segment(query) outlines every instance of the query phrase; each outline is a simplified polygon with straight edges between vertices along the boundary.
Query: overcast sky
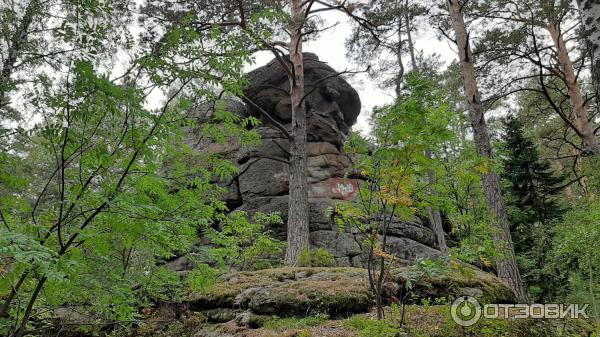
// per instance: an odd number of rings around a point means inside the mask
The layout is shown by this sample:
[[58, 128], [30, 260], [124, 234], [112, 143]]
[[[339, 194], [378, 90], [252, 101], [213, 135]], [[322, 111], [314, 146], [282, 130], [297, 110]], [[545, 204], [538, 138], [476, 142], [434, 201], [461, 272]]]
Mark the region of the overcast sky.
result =
[[[322, 16], [326, 19], [325, 26], [330, 26], [338, 22], [337, 26], [320, 34], [319, 39], [306, 43], [303, 47], [304, 51], [316, 53], [320, 60], [326, 62], [337, 71], [347, 70], [360, 70], [346, 59], [345, 40], [351, 33], [351, 27], [345, 14], [337, 11], [329, 11]], [[368, 118], [373, 106], [389, 103], [393, 100], [393, 91], [379, 89], [376, 83], [365, 74], [352, 75], [351, 83], [358, 92], [362, 103], [361, 113], [353, 130], [364, 132], [368, 131]], [[457, 56], [446, 40], [438, 41], [433, 32], [427, 32], [415, 37], [415, 47], [427, 54], [440, 53], [442, 61], [449, 62], [453, 61]], [[248, 66], [248, 71], [261, 66], [269, 62], [273, 57], [270, 52], [262, 52], [256, 55], [256, 64]]]

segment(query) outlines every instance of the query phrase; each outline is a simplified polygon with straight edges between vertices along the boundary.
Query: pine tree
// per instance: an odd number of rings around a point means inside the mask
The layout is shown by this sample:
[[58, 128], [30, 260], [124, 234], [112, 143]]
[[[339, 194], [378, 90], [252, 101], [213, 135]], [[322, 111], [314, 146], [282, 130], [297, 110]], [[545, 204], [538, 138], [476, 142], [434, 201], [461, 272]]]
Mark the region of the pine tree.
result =
[[505, 155], [503, 159], [504, 172], [501, 177], [505, 180], [509, 221], [511, 225], [515, 249], [525, 282], [528, 286], [534, 300], [547, 299], [556, 293], [553, 289], [562, 281], [559, 273], [551, 267], [546, 265], [548, 248], [550, 247], [553, 224], [562, 217], [565, 210], [560, 203], [557, 194], [561, 193], [564, 177], [554, 174], [549, 162], [541, 160], [534, 142], [526, 137], [523, 124], [513, 116], [505, 118], [504, 125], [504, 145]]
[[[473, 131], [473, 136], [477, 153], [480, 158], [486, 160], [493, 160], [494, 155], [490, 139], [490, 133], [485, 117], [486, 107], [483, 103], [477, 79], [477, 75], [470, 40], [470, 33], [466, 24], [464, 11], [467, 1], [453, 0], [446, 0], [451, 24], [455, 33], [454, 41], [457, 45], [464, 87], [464, 93], [469, 109], [468, 109]], [[490, 211], [495, 217], [494, 225], [499, 229], [493, 236], [494, 244], [498, 251], [503, 251], [503, 256], [497, 259], [496, 264], [498, 276], [510, 285], [516, 296], [518, 301], [524, 302], [529, 301], [523, 287], [522, 280], [517, 264], [503, 195], [501, 190], [499, 174], [492, 169], [482, 174], [482, 184], [487, 205]]]

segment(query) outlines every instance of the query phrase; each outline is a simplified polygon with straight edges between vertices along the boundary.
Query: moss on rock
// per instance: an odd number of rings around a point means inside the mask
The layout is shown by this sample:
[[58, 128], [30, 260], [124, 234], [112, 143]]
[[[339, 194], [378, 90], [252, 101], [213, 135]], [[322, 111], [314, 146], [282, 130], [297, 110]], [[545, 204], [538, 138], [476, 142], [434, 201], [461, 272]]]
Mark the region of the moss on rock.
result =
[[[468, 265], [461, 265], [463, 264], [444, 269], [443, 272], [427, 277], [423, 277], [413, 281], [413, 287], [409, 301], [413, 303], [419, 303], [425, 299], [435, 300], [440, 299], [452, 300], [458, 297], [467, 295], [475, 297], [482, 303], [516, 303], [516, 299], [514, 293], [507, 284], [494, 275], [480, 270]], [[404, 284], [409, 277], [411, 270], [409, 266], [395, 269], [391, 272], [393, 280], [400, 285]]]
[[373, 302], [365, 270], [353, 268], [280, 268], [248, 272], [243, 272], [225, 275], [210, 289], [202, 294], [192, 294], [190, 301], [191, 310], [202, 310], [220, 308], [233, 308], [248, 309], [257, 314], [288, 316], [294, 315], [303, 316], [314, 314], [324, 314], [335, 316], [368, 311]]

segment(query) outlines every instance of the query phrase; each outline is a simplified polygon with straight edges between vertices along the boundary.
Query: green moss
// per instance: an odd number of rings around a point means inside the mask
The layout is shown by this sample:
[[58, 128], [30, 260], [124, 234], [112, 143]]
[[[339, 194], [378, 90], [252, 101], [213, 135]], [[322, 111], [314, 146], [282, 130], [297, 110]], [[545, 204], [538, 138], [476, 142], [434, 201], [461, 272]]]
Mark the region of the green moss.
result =
[[265, 320], [262, 326], [265, 329], [279, 331], [284, 331], [290, 329], [300, 329], [317, 326], [327, 321], [327, 316], [294, 317], [280, 318], [275, 316]]
[[[424, 277], [413, 283], [411, 303], [420, 303], [425, 299], [431, 300], [428, 302], [439, 303], [438, 299], [444, 298], [451, 299], [465, 295], [474, 296], [482, 303], [515, 303], [516, 300], [514, 294], [507, 284], [494, 275], [479, 270], [471, 266], [462, 264], [459, 266], [449, 266], [441, 273], [428, 277]], [[400, 284], [404, 284], [409, 277], [410, 269], [405, 267], [394, 269], [392, 273], [394, 280]]]
[[190, 295], [189, 302], [193, 310], [204, 310], [224, 307], [231, 308], [238, 307], [234, 302], [238, 295], [244, 297], [243, 292], [247, 290], [258, 290], [246, 297], [253, 299], [251, 310], [258, 314], [287, 316], [292, 315], [303, 315], [319, 313], [332, 315], [361, 312], [366, 312], [372, 303], [372, 296], [369, 289], [366, 271], [362, 269], [350, 268], [280, 268], [257, 271], [235, 273], [223, 276], [208, 290], [202, 293], [194, 293]]
[[425, 307], [410, 304], [407, 308], [404, 329], [407, 333], [416, 337], [460, 337], [467, 336], [492, 337], [588, 337], [594, 330], [594, 326], [585, 320], [539, 319], [482, 319], [473, 326], [465, 327], [460, 326], [452, 320], [449, 305], [431, 306]]

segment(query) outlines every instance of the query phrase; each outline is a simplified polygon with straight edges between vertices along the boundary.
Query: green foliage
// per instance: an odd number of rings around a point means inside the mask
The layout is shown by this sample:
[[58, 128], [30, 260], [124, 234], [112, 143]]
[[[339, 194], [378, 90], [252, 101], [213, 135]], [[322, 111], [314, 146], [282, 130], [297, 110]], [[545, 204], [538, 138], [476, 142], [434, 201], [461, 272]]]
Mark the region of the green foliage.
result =
[[443, 168], [440, 159], [431, 157], [428, 153], [439, 153], [444, 146], [455, 139], [455, 132], [449, 127], [458, 116], [447, 104], [444, 92], [430, 80], [413, 71], [408, 77], [407, 86], [396, 104], [378, 109], [372, 119], [373, 129], [371, 143], [375, 143], [375, 149], [370, 155], [368, 141], [354, 134], [346, 144], [346, 151], [356, 156], [355, 167], [367, 181], [361, 188], [359, 195], [361, 200], [358, 209], [354, 209], [350, 206], [341, 206], [335, 211], [344, 215], [338, 225], [359, 226], [363, 231], [370, 232], [370, 217], [379, 214], [391, 213], [403, 219], [409, 220], [426, 205], [441, 209], [447, 201], [442, 198], [425, 193], [429, 183], [427, 178], [429, 173], [441, 173]]
[[412, 289], [415, 283], [424, 278], [432, 278], [441, 276], [445, 274], [447, 270], [446, 265], [445, 259], [442, 258], [438, 259], [420, 259], [415, 262], [415, 264], [409, 267], [408, 272], [407, 279], [404, 286], [408, 289]]
[[307, 248], [302, 251], [298, 258], [298, 267], [331, 267], [336, 266], [336, 261], [334, 256], [327, 249], [320, 247], [322, 248], [313, 249]]
[[[35, 52], [35, 30], [54, 31], [56, 36], [45, 32], [44, 46], [50, 42], [50, 50], [44, 49], [42, 60], [56, 60], [50, 77], [42, 75], [46, 67], [32, 68], [34, 90], [23, 90], [23, 107], [41, 123], [5, 139], [2, 125], [0, 181], [0, 295], [7, 306], [9, 319], [0, 319], [0, 333], [20, 335], [30, 327], [31, 318], [45, 319], [54, 308], [65, 305], [86, 307], [91, 321], [129, 321], [138, 317], [141, 309], [159, 301], [179, 299], [185, 285], [200, 290], [209, 287], [217, 272], [201, 264], [184, 284], [176, 273], [162, 266], [166, 259], [189, 252], [198, 242], [198, 233], [211, 232], [218, 221], [224, 223], [224, 233], [211, 235], [216, 240], [221, 239], [212, 255], [224, 260], [237, 258], [244, 268], [261, 268], [275, 264], [284, 246], [261, 233], [264, 223], [277, 221], [271, 216], [251, 224], [239, 214], [225, 215], [228, 211], [221, 197], [227, 190], [215, 183], [216, 178], [227, 179], [237, 172], [237, 166], [217, 155], [193, 151], [185, 142], [186, 132], [196, 130], [199, 139], [219, 142], [235, 137], [241, 145], [258, 144], [258, 133], [248, 129], [259, 122], [254, 118], [244, 118], [226, 111], [218, 97], [240, 94], [245, 82], [241, 70], [250, 60], [251, 45], [271, 31], [267, 21], [280, 19], [272, 8], [269, 17], [253, 12], [248, 28], [262, 27], [252, 35], [214, 30], [209, 35], [193, 26], [193, 15], [204, 16], [219, 3], [156, 21], [146, 16], [151, 12], [158, 17], [166, 13], [163, 9], [139, 13], [142, 26], [153, 20], [151, 29], [144, 31], [134, 48], [126, 21], [131, 8], [115, 1], [74, 3], [30, 1], [34, 5], [33, 26], [23, 36], [27, 50], [14, 50], [20, 65], [35, 64], [21, 59], [22, 53]], [[217, 108], [212, 119], [199, 121], [187, 117], [193, 101], [214, 101]], [[131, 62], [119, 63], [127, 71], [123, 76], [101, 72], [118, 51], [132, 52]], [[0, 100], [10, 91], [19, 89], [14, 78], [0, 78]], [[164, 102], [148, 101], [157, 91], [165, 94]], [[233, 235], [249, 236], [245, 240], [227, 240]], [[19, 15], [11, 19], [11, 27], [18, 27]], [[57, 16], [48, 22], [45, 11]], [[6, 35], [5, 26], [1, 32], [4, 43]], [[5, 103], [2, 99], [0, 106], [4, 115]], [[54, 30], [56, 21], [63, 25]]]
[[209, 290], [217, 281], [219, 274], [217, 270], [211, 267], [204, 263], [203, 263], [196, 266], [187, 276], [187, 284], [190, 289], [196, 292], [200, 293], [204, 293]]
[[505, 183], [505, 197], [507, 209], [515, 250], [523, 279], [534, 301], [548, 301], [556, 297], [567, 287], [567, 279], [566, 274], [558, 269], [548, 266], [550, 252], [548, 248], [552, 243], [552, 233], [554, 224], [560, 220], [565, 210], [558, 197], [564, 183], [564, 177], [556, 175], [548, 162], [540, 160], [537, 148], [531, 140], [525, 136], [524, 126], [518, 118], [510, 116], [504, 120], [503, 169], [502, 177]]
[[596, 246], [600, 236], [600, 202], [596, 200], [582, 201], [579, 206], [566, 213], [563, 221], [555, 226], [554, 245], [553, 254], [546, 268], [555, 268], [569, 273], [570, 292], [562, 296], [567, 299], [580, 301], [584, 299], [584, 303], [591, 303], [596, 320], [600, 317], [600, 277], [598, 276], [600, 263], [600, 250], [591, 248]]
[[509, 207], [509, 220], [512, 226], [511, 230], [515, 235], [515, 249], [519, 254], [532, 245], [530, 233], [533, 226], [537, 223], [544, 227], [550, 227], [550, 222], [559, 219], [564, 211], [556, 197], [562, 190], [561, 186], [564, 181], [563, 177], [555, 175], [548, 162], [541, 161], [536, 148], [532, 141], [525, 136], [522, 123], [514, 117], [508, 117], [504, 123], [504, 155], [503, 164], [504, 168], [502, 176], [507, 182], [510, 196], [506, 199]]
[[258, 213], [254, 215], [253, 221], [249, 221], [245, 212], [236, 211], [222, 218], [219, 229], [206, 228], [206, 236], [214, 246], [204, 250], [203, 257], [216, 262], [219, 268], [239, 267], [243, 270], [253, 270], [271, 268], [280, 265], [284, 252], [285, 243], [273, 238], [270, 232], [265, 231], [265, 226], [275, 224], [281, 224], [282, 220], [278, 215]]
[[451, 248], [452, 255], [464, 262], [477, 265], [482, 265], [488, 268], [493, 266], [500, 254], [496, 249], [493, 239], [493, 233], [499, 229], [490, 226], [492, 219], [489, 215], [487, 216], [482, 215], [480, 219], [477, 219], [477, 215], [473, 214], [475, 212], [468, 212], [464, 213], [453, 213], [450, 218], [453, 223], [458, 225], [454, 232], [461, 240], [459, 246]]
[[[439, 190], [438, 180], [432, 181], [430, 176], [443, 176], [444, 169], [442, 152], [444, 148], [456, 142], [457, 136], [452, 126], [460, 117], [450, 108], [445, 92], [431, 80], [416, 72], [411, 72], [407, 79], [407, 85], [394, 105], [382, 107], [375, 111], [372, 122], [373, 128], [370, 143], [374, 144], [374, 150], [370, 151], [369, 141], [354, 134], [346, 144], [346, 151], [355, 157], [355, 167], [364, 180], [359, 188], [359, 203], [338, 204], [332, 212], [339, 227], [343, 229], [350, 228], [366, 234], [362, 246], [369, 257], [368, 265], [372, 272], [376, 268], [378, 273], [384, 273], [386, 269], [398, 259], [388, 253], [384, 244], [387, 233], [387, 227], [393, 221], [413, 221], [417, 213], [425, 213], [427, 208], [438, 209], [449, 208], [450, 200], [448, 194], [428, 193], [433, 190]], [[376, 299], [381, 296], [382, 284], [371, 280], [371, 287], [375, 292]], [[382, 309], [379, 305], [378, 316], [382, 316]]]

